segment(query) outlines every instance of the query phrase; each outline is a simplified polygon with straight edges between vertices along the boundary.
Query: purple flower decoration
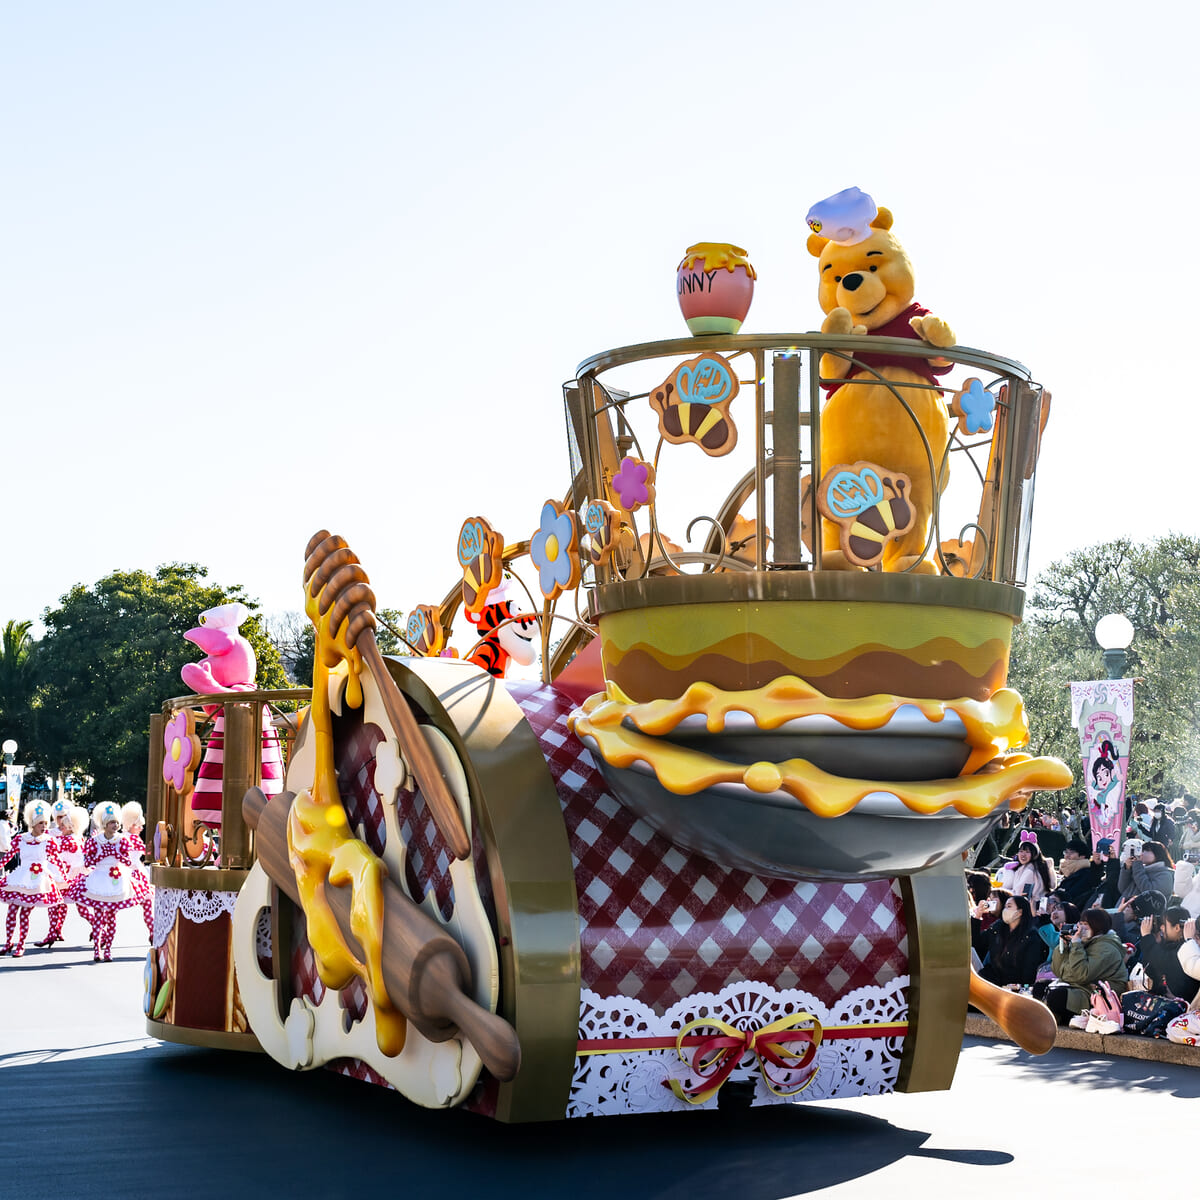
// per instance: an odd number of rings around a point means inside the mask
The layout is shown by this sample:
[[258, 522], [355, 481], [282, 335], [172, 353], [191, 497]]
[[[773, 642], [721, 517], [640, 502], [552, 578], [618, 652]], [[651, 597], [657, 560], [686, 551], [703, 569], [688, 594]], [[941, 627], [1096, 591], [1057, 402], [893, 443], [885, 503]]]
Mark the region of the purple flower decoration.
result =
[[618, 470], [612, 480], [612, 488], [622, 508], [631, 512], [652, 503], [655, 495], [655, 472], [653, 466], [633, 456], [627, 456], [621, 462]]
[[553, 601], [563, 592], [578, 586], [582, 567], [579, 552], [580, 533], [578, 517], [573, 511], [565, 510], [554, 500], [546, 500], [541, 513], [539, 527], [531, 539], [530, 557], [538, 571], [540, 590], [547, 599]]

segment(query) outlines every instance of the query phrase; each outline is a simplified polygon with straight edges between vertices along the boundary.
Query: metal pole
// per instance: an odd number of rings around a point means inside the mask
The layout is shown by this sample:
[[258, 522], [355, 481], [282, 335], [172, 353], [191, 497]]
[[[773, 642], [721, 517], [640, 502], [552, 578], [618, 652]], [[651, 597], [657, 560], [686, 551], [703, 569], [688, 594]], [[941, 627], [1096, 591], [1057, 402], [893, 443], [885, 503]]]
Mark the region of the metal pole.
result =
[[225, 702], [225, 713], [222, 780], [221, 867], [231, 869], [246, 869], [249, 865], [249, 832], [242, 816], [242, 800], [248, 790], [256, 785], [256, 763], [261, 751], [255, 743], [256, 720], [253, 710], [248, 703]]
[[799, 379], [800, 359], [798, 354], [776, 354], [773, 359], [773, 402], [772, 414], [774, 530], [775, 545], [774, 566], [778, 568], [795, 568], [801, 565], [799, 496], [800, 462]]

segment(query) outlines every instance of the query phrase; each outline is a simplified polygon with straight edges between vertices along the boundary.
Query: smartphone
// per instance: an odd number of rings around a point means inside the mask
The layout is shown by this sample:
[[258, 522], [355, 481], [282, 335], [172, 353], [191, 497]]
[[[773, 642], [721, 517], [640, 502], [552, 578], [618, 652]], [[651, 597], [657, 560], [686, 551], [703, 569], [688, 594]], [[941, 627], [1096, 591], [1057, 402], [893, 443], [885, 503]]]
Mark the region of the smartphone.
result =
[[1031, 898], [1035, 886], [1031, 883], [1026, 883], [1022, 889], [1024, 897]]

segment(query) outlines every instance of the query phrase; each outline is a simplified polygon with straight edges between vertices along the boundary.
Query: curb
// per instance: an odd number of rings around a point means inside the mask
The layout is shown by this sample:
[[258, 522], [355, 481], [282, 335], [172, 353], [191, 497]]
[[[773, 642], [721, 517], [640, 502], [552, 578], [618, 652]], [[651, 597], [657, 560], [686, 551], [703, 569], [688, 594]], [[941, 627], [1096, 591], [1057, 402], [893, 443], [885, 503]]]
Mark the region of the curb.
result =
[[[1196, 1067], [1200, 1068], [1200, 1047], [1181, 1045], [1166, 1040], [1125, 1034], [1102, 1035], [1060, 1026], [1056, 1036], [1054, 1049], [1070, 1049], [1099, 1054]], [[965, 1035], [984, 1039], [1013, 1041], [1005, 1032], [988, 1018], [980, 1014], [968, 1013], [965, 1024]]]

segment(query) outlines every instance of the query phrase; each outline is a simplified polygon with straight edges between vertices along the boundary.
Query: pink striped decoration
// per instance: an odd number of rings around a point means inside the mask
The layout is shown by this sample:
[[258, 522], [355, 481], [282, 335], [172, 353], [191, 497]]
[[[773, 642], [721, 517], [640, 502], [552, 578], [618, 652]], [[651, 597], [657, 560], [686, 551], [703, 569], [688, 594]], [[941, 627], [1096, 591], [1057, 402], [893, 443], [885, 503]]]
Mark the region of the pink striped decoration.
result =
[[[224, 713], [217, 715], [203, 755], [191, 799], [191, 808], [197, 819], [213, 824], [220, 824], [223, 771]], [[283, 764], [278, 735], [271, 720], [268, 709], [264, 706], [261, 752], [261, 789], [268, 798], [278, 794], [283, 790]]]

